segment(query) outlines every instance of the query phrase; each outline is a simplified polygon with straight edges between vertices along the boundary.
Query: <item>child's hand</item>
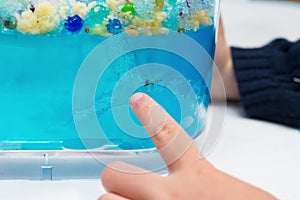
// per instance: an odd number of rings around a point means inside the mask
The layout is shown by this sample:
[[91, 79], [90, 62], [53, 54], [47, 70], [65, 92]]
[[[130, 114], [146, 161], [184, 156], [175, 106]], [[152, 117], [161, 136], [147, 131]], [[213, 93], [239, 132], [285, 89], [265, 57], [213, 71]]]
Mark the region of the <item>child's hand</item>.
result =
[[[263, 191], [247, 184], [221, 172], [215, 168], [205, 159], [201, 157], [197, 147], [192, 140], [170, 115], [165, 112], [155, 101], [145, 94], [141, 93], [136, 93], [131, 99], [130, 104], [133, 110], [144, 126], [154, 142], [162, 157], [168, 166], [169, 172], [169, 176], [160, 176], [128, 164], [122, 163], [114, 163], [119, 170], [110, 168], [106, 168], [102, 175], [102, 182], [108, 193], [100, 197], [100, 200], [122, 200], [126, 199], [139, 200], [143, 199], [160, 200], [172, 200], [181, 199], [185, 200], [204, 199], [231, 199], [259, 199], [266, 200], [275, 198]], [[128, 173], [130, 172], [139, 172], [137, 173]]]

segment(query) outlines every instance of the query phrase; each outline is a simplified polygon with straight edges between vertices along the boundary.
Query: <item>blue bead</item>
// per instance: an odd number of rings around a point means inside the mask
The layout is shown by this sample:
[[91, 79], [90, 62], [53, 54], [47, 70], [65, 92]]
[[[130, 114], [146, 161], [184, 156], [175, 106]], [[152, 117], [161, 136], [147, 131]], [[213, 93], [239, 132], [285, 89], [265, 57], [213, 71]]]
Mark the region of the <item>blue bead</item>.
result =
[[17, 13], [18, 14], [20, 15], [18, 16], [22, 16], [23, 10], [18, 10]]
[[122, 32], [123, 28], [122, 24], [121, 24], [120, 20], [116, 19], [109, 19], [107, 26], [106, 24], [107, 30], [108, 32], [113, 34], [117, 34]]
[[73, 16], [68, 16], [68, 17], [65, 21], [64, 25], [67, 30], [74, 33], [77, 32], [79, 32], [82, 28], [84, 23], [82, 19], [79, 15], [75, 15]]

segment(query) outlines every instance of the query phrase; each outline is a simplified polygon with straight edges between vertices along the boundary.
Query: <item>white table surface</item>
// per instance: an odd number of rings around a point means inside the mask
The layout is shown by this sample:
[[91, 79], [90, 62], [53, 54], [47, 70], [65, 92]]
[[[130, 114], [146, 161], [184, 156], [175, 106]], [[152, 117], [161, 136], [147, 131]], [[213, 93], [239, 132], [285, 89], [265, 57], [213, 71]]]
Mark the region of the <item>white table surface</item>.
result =
[[[280, 199], [300, 199], [300, 133], [294, 129], [270, 123], [244, 118], [242, 109], [237, 104], [228, 106], [224, 129], [222, 137], [213, 151], [208, 157], [211, 162], [220, 169], [230, 174], [264, 189], [274, 194]], [[230, 44], [241, 46], [253, 46], [260, 45], [267, 42], [276, 37], [285, 37], [291, 40], [296, 40], [300, 35], [300, 27], [297, 22], [300, 18], [300, 4], [272, 1], [224, 0], [222, 3], [222, 9], [226, 30], [227, 37]], [[70, 181], [45, 182], [33, 181], [0, 181], [0, 198], [8, 200], [17, 200], [21, 199], [30, 200], [94, 200], [104, 192], [100, 180], [74, 180]]]

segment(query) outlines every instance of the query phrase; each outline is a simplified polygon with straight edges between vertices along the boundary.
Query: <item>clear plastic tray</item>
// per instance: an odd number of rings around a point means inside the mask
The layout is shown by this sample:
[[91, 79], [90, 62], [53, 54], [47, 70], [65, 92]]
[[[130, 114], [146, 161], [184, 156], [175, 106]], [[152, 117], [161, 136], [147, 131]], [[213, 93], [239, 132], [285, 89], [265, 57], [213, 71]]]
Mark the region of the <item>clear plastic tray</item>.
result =
[[[128, 108], [128, 98], [120, 104], [112, 105], [115, 87], [126, 74], [136, 66], [154, 63], [170, 66], [184, 76], [192, 87], [196, 101], [193, 105], [188, 98], [191, 94], [183, 89], [182, 84], [176, 79], [172, 80], [172, 76], [159, 70], [154, 71], [149, 67], [141, 76], [134, 74], [132, 79], [121, 82], [126, 86], [139, 85], [133, 92], [145, 92], [157, 100], [186, 130], [193, 137], [198, 136], [205, 125], [206, 113], [209, 102], [209, 89], [212, 73], [212, 60], [214, 56], [216, 27], [218, 16], [218, 0], [195, 1], [191, 0], [100, 0], [65, 1], [47, 0], [18, 0], [0, 1], [0, 155], [0, 179], [57, 180], [78, 178], [83, 179], [98, 178], [105, 165], [112, 160], [124, 160], [141, 166], [162, 169], [163, 164], [156, 152], [150, 138], [145, 137], [146, 133], [140, 133], [145, 138], [136, 138], [121, 131], [111, 115], [114, 106], [123, 106]], [[99, 54], [99, 63], [106, 61], [116, 52], [120, 57], [112, 61], [99, 81], [92, 104], [85, 102], [79, 106], [75, 103], [82, 100], [80, 96], [74, 96], [82, 67], [87, 66], [99, 51], [104, 49], [106, 54]], [[144, 38], [153, 38], [153, 44], [165, 44], [165, 49], [170, 49], [170, 46], [178, 52], [187, 48], [183, 54], [188, 56], [178, 56], [164, 50], [146, 48], [124, 54], [123, 50], [127, 48], [126, 41], [132, 41], [132, 38]], [[199, 56], [183, 42], [165, 42], [171, 37], [186, 36], [199, 44], [209, 59]], [[89, 119], [93, 114], [104, 131], [103, 135], [95, 137], [94, 133], [89, 133]], [[194, 53], [199, 60], [205, 74], [197, 75], [188, 59]], [[185, 101], [177, 103], [176, 94], [180, 94]], [[88, 90], [91, 74], [84, 79]], [[78, 122], [87, 124], [85, 128], [78, 130]], [[121, 99], [125, 96], [122, 89], [116, 96]], [[186, 112], [175, 109], [183, 106]], [[153, 157], [158, 161], [153, 164]], [[171, 91], [168, 86], [175, 88]]]

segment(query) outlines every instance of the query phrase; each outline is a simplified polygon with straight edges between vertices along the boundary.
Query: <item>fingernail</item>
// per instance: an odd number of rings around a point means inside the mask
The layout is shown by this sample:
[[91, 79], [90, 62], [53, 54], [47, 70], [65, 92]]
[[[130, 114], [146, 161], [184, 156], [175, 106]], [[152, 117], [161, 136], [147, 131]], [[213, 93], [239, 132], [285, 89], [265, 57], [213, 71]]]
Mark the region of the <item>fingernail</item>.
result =
[[132, 95], [131, 99], [131, 103], [132, 105], [136, 104], [139, 100], [140, 99], [144, 96], [143, 95], [142, 93], [134, 93], [136, 94]]

